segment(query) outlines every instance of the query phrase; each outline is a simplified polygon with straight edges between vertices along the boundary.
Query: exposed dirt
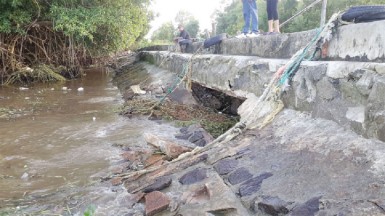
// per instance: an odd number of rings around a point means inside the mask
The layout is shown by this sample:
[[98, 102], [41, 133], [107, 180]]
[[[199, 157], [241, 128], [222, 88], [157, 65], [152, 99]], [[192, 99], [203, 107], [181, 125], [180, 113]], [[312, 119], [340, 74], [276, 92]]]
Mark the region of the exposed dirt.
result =
[[238, 117], [228, 115], [217, 112], [212, 109], [205, 107], [201, 105], [189, 105], [179, 104], [166, 99], [163, 103], [153, 108], [159, 101], [147, 99], [135, 98], [134, 99], [126, 101], [125, 105], [120, 114], [130, 117], [134, 115], [148, 115], [149, 119], [156, 120], [162, 119], [175, 121], [181, 126], [186, 126], [197, 123], [200, 123], [206, 131], [208, 131], [212, 136], [216, 137], [223, 133], [231, 127], [238, 121]]
[[[197, 84], [193, 84], [191, 92], [179, 86], [176, 92], [172, 87], [178, 79], [177, 75], [161, 69], [152, 67], [147, 64], [141, 63], [135, 63], [136, 59], [135, 54], [117, 59], [117, 63], [113, 67], [116, 73], [114, 79], [118, 87], [121, 91], [126, 104], [122, 109], [121, 114], [130, 117], [137, 115], [146, 115], [152, 120], [158, 120], [162, 119], [166, 120], [175, 121], [178, 126], [186, 126], [198, 123], [214, 137], [219, 136], [233, 126], [238, 120], [235, 111], [242, 102], [241, 100], [229, 97], [213, 90], [202, 87]], [[131, 88], [134, 84], [138, 86], [143, 90], [144, 94], [135, 94]], [[173, 94], [165, 94], [172, 89]], [[157, 105], [161, 100], [161, 104]]]

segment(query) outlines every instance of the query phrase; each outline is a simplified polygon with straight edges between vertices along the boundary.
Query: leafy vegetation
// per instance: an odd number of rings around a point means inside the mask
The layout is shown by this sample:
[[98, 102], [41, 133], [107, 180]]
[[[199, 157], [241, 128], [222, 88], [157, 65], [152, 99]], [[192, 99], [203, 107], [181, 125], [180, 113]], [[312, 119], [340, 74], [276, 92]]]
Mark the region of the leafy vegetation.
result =
[[152, 35], [151, 40], [154, 41], [166, 41], [170, 42], [173, 40], [174, 36], [175, 28], [172, 22], [170, 20], [169, 22], [163, 23]]
[[55, 66], [63, 65], [71, 72], [78, 71], [81, 66], [91, 64], [93, 57], [104, 55], [114, 52], [129, 49], [147, 33], [149, 29], [148, 23], [153, 15], [147, 10], [150, 0], [57, 0], [53, 1], [41, 0], [0, 0], [0, 76], [2, 83], [9, 74], [14, 73], [27, 66], [31, 67], [36, 64], [47, 64]]
[[[241, 1], [233, 1], [222, 11], [218, 11], [215, 13], [217, 25], [217, 33], [227, 33], [233, 35], [237, 34], [242, 28], [243, 24], [242, 9], [242, 5]], [[318, 5], [296, 18], [290, 23], [281, 29], [282, 32], [297, 32], [317, 28], [320, 24], [321, 4]], [[286, 0], [284, 1], [279, 1], [278, 6], [279, 14], [281, 22], [285, 21], [299, 11], [307, 6], [315, 0]], [[329, 0], [327, 8], [327, 17], [329, 18], [333, 13], [344, 10], [352, 6], [361, 5], [368, 5], [383, 4], [383, 0], [345, 0], [331, 1]], [[260, 30], [267, 31], [267, 25], [266, 0], [257, 0], [259, 24]]]
[[185, 28], [185, 30], [189, 32], [190, 36], [193, 38], [197, 37], [199, 30], [199, 22], [190, 12], [184, 11], [183, 10], [178, 12], [174, 20], [174, 23], [171, 21], [164, 23], [156, 30], [154, 32], [152, 35], [151, 40], [157, 44], [162, 43], [168, 42], [172, 42], [174, 37], [178, 35], [179, 33], [176, 29], [178, 24], [183, 24]]

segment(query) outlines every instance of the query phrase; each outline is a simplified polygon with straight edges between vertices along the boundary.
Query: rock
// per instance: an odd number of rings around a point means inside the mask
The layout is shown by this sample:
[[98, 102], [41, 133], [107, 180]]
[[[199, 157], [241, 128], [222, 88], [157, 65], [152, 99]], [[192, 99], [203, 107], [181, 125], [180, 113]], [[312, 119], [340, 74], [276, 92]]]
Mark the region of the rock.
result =
[[125, 161], [126, 160], [132, 162], [140, 159], [140, 157], [139, 152], [132, 151], [128, 151], [121, 154], [121, 155]]
[[162, 162], [163, 164], [163, 157], [165, 156], [158, 154], [153, 154], [155, 155], [151, 155], [149, 158], [148, 157], [144, 163], [145, 165], [145, 167], [149, 167], [150, 166], [159, 164], [159, 166]]
[[129, 203], [131, 204], [130, 207], [134, 206], [137, 203], [145, 196], [145, 193], [141, 192], [137, 192], [139, 193], [132, 194], [127, 198]]
[[374, 78], [375, 78], [373, 74], [368, 71], [367, 71], [355, 84], [358, 90], [362, 95], [367, 96], [368, 96], [373, 86], [374, 82]]
[[188, 188], [191, 192], [186, 192], [182, 195], [181, 202], [186, 204], [179, 207], [178, 212], [182, 215], [222, 215], [231, 216], [240, 215], [242, 216], [251, 214], [248, 211], [242, 204], [242, 203], [230, 187], [227, 186], [219, 175], [214, 172], [209, 174], [210, 178], [206, 180], [204, 184], [202, 183], [197, 184], [188, 186], [183, 188]]
[[148, 186], [143, 189], [143, 192], [148, 193], [155, 191], [160, 191], [170, 186], [172, 182], [172, 178], [169, 176], [163, 176], [158, 178], [157, 178], [154, 183]]
[[183, 146], [169, 140], [164, 139], [154, 135], [153, 134], [145, 133], [143, 136], [147, 143], [156, 147], [157, 148], [158, 148], [170, 158], [173, 159], [179, 156], [180, 154], [191, 151], [193, 149], [185, 146]]
[[123, 173], [124, 169], [124, 167], [120, 166], [115, 166], [110, 168], [109, 167], [109, 171], [113, 174], [119, 174]]
[[172, 159], [176, 158], [180, 155], [186, 152], [188, 152], [192, 150], [192, 148], [181, 146], [175, 143], [169, 142], [167, 143], [165, 143], [163, 151], [162, 149], [161, 149], [168, 157]]
[[196, 183], [201, 181], [207, 178], [206, 169], [198, 168], [192, 171], [188, 172], [181, 177], [179, 178], [179, 182], [183, 185], [188, 185]]
[[228, 181], [233, 185], [238, 184], [247, 180], [253, 177], [253, 175], [244, 167], [240, 167], [242, 168], [239, 168], [233, 172], [228, 176]]
[[203, 147], [204, 146], [208, 143], [214, 140], [212, 136], [204, 130], [200, 124], [193, 124], [195, 125], [191, 125], [188, 127], [184, 127], [180, 129], [180, 134], [177, 134], [175, 137], [179, 139], [189, 140], [189, 141], [193, 143], [197, 146]]
[[122, 180], [124, 180], [120, 177], [116, 177], [112, 179], [111, 178], [111, 183], [114, 187], [115, 186], [122, 184]]
[[364, 123], [365, 119], [365, 108], [364, 106], [361, 106], [357, 107], [348, 107], [348, 109], [346, 113], [346, 118], [352, 121], [354, 121], [360, 123]]
[[165, 93], [163, 88], [162, 87], [158, 87], [154, 89], [153, 92], [154, 93], [159, 95]]
[[383, 75], [385, 74], [385, 66], [382, 64], [377, 64], [375, 67], [375, 71], [380, 74]]
[[264, 180], [272, 176], [274, 174], [268, 173], [264, 173], [260, 175], [251, 179], [250, 179], [243, 183], [241, 185], [239, 188], [239, 195], [242, 197], [251, 195], [259, 190], [263, 181]]
[[181, 133], [176, 135], [175, 134], [175, 138], [179, 139], [188, 140], [192, 134], [193, 133]]
[[339, 93], [332, 83], [326, 78], [325, 78], [321, 80], [317, 83], [317, 92], [321, 98], [322, 98], [325, 100], [331, 100], [338, 96]]
[[164, 142], [161, 137], [157, 136], [153, 134], [148, 133], [144, 133], [143, 136], [146, 142], [151, 145], [159, 149], [163, 146], [162, 145]]
[[210, 195], [209, 190], [206, 185], [202, 187], [197, 189], [197, 190], [191, 192], [187, 192], [187, 194], [182, 198], [185, 202], [187, 204], [196, 204], [205, 203], [210, 200]]
[[125, 91], [122, 95], [123, 99], [127, 101], [130, 100], [132, 100], [134, 98], [135, 94], [131, 89], [129, 89]]
[[259, 201], [258, 203], [254, 203], [254, 210], [260, 209], [263, 213], [270, 215], [275, 216], [286, 214], [290, 211], [287, 209], [289, 208], [285, 207], [289, 205], [289, 203], [284, 201], [277, 197], [264, 197], [263, 200]]
[[202, 139], [194, 143], [196, 146], [202, 147], [206, 146], [207, 142], [206, 140]]
[[121, 154], [122, 157], [126, 160], [131, 162], [138, 161], [143, 161], [150, 157], [153, 153], [153, 150], [147, 149], [141, 149], [139, 150], [135, 150], [127, 151]]
[[203, 127], [199, 124], [195, 124], [188, 126], [185, 130], [185, 131], [186, 132], [182, 132], [182, 129], [181, 130], [182, 133], [187, 133], [192, 133], [202, 128]]
[[203, 138], [204, 138], [203, 135], [204, 134], [200, 131], [196, 131], [191, 135], [193, 136], [190, 136], [188, 140], [193, 143], [194, 143]]
[[145, 210], [146, 216], [151, 216], [156, 214], [165, 210], [169, 207], [170, 201], [169, 197], [166, 195], [158, 191], [154, 191], [146, 195], [145, 196]]
[[217, 172], [218, 174], [223, 175], [227, 174], [231, 172], [237, 167], [238, 163], [238, 161], [234, 159], [223, 159], [219, 161], [214, 165], [214, 168]]
[[319, 210], [319, 201], [321, 197], [320, 195], [319, 197], [315, 197], [300, 205], [294, 208], [290, 213], [291, 216], [304, 216], [302, 215], [310, 216], [314, 216]]
[[188, 133], [188, 128], [190, 127], [182, 127], [181, 129], [180, 127], [180, 132], [184, 134], [187, 133]]

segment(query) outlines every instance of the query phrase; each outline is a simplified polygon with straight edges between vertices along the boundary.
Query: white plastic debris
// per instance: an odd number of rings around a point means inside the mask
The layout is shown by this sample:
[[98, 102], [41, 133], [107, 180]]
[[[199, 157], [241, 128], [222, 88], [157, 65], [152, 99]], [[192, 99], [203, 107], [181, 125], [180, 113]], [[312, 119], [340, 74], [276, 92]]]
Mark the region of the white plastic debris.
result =
[[62, 87], [63, 92], [64, 91], [68, 90], [68, 88], [66, 87]]
[[21, 177], [22, 180], [28, 180], [28, 176], [29, 177], [28, 173], [25, 172]]
[[92, 121], [96, 121], [96, 117], [91, 118], [94, 120]]
[[143, 95], [147, 93], [145, 92], [147, 91], [141, 90], [139, 85], [132, 85], [134, 86], [130, 86], [130, 87], [135, 94], [139, 94]]
[[28, 90], [30, 88], [23, 87], [19, 87], [19, 90]]
[[80, 87], [76, 90], [80, 92], [84, 91], [84, 88], [83, 87]]

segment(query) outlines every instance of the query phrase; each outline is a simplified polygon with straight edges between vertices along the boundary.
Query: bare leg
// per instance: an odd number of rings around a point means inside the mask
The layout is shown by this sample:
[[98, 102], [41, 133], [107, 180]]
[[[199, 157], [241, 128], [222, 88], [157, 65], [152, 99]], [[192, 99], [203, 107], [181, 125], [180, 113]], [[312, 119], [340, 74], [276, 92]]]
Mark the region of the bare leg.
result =
[[280, 33], [279, 20], [275, 20], [274, 23], [274, 31], [278, 33]]
[[268, 20], [268, 32], [273, 32], [274, 31], [273, 26], [273, 20]]

